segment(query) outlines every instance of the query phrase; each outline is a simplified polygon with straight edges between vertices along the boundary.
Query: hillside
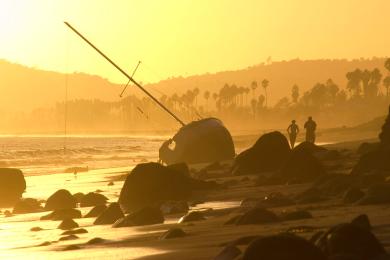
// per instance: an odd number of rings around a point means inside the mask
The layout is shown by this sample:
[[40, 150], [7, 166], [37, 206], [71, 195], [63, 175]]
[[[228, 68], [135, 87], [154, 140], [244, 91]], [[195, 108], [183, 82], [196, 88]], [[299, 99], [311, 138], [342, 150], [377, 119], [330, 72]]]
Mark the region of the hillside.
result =
[[[344, 87], [346, 83], [345, 73], [357, 68], [366, 69], [377, 67], [383, 71], [384, 58], [372, 58], [374, 59], [346, 60], [310, 60], [306, 61], [298, 60], [274, 62], [270, 64], [262, 64], [235, 71], [228, 71], [212, 74], [196, 75], [188, 77], [177, 77], [164, 80], [145, 86], [158, 96], [162, 93], [170, 95], [176, 92], [180, 94], [187, 90], [197, 87], [203, 92], [207, 89], [211, 92], [217, 92], [225, 83], [248, 87], [253, 80], [262, 81], [265, 77], [270, 81], [269, 90], [269, 103], [273, 103], [284, 96], [290, 96], [291, 87], [294, 83], [300, 86], [301, 93], [310, 88], [316, 83], [332, 78], [339, 86]], [[0, 60], [0, 92], [0, 111], [27, 111], [39, 107], [49, 106], [64, 100], [65, 94], [66, 76], [62, 73], [41, 70]], [[69, 99], [99, 99], [107, 101], [113, 101], [118, 100], [118, 95], [121, 90], [120, 86], [98, 76], [79, 73], [75, 73], [68, 76]], [[259, 87], [257, 95], [263, 90]], [[131, 93], [141, 94], [138, 91]]]

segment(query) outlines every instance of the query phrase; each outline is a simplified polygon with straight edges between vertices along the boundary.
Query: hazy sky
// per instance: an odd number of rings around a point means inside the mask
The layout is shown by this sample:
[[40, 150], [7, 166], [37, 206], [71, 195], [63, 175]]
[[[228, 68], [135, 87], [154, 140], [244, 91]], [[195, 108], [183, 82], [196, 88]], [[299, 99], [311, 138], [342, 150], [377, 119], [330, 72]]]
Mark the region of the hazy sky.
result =
[[132, 71], [139, 59], [143, 61], [136, 78], [145, 82], [151, 82], [172, 76], [197, 74], [242, 68], [263, 62], [270, 56], [275, 60], [299, 58], [304, 59], [329, 58], [353, 58], [379, 56], [388, 56], [390, 52], [390, 20], [388, 16], [390, 9], [390, 0], [221, 0], [34, 0], [0, 0], [0, 58], [40, 68], [59, 71], [79, 71], [100, 75], [116, 82], [127, 81], [75, 35], [64, 26], [63, 21], [68, 21], [111, 57], [127, 70]]

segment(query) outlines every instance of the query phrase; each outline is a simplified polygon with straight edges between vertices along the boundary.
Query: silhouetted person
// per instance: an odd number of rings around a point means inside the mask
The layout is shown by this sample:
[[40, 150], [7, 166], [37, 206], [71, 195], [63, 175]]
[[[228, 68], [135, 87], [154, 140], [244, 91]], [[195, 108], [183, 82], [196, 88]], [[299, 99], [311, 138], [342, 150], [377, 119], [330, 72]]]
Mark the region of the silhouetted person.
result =
[[289, 135], [290, 142], [291, 148], [294, 148], [295, 144], [296, 138], [299, 132], [299, 128], [295, 120], [292, 120], [292, 121], [288, 128], [287, 127], [287, 131]]
[[311, 143], [315, 143], [315, 137], [316, 139], [315, 133], [317, 125], [315, 121], [313, 120], [312, 119], [311, 115], [308, 119], [308, 120], [304, 125], [305, 130], [306, 128], [306, 141]]

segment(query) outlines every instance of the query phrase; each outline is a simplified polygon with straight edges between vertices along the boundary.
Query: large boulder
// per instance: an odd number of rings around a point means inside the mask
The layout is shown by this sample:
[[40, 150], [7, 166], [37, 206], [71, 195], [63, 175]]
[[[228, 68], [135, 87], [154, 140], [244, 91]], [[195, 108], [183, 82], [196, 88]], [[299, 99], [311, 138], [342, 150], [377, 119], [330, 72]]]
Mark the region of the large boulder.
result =
[[294, 259], [305, 260], [326, 260], [325, 255], [317, 248], [313, 244], [306, 240], [297, 236], [290, 234], [277, 234], [279, 235], [268, 236], [259, 238], [250, 243], [243, 256], [243, 260], [256, 260], [260, 259], [273, 260], [290, 260]]
[[325, 171], [320, 161], [313, 155], [305, 149], [300, 149], [299, 146], [293, 150], [288, 158], [279, 171], [275, 176], [279, 177], [287, 182], [305, 182], [312, 181], [325, 174]]
[[162, 212], [157, 208], [149, 207], [145, 207], [145, 208], [130, 214], [116, 221], [113, 226], [114, 227], [118, 228], [119, 227], [124, 227], [137, 226], [148, 225], [159, 224], [164, 222], [164, 218]]
[[57, 191], [48, 198], [45, 205], [44, 209], [47, 210], [51, 210], [66, 209], [75, 208], [76, 206], [77, 201], [76, 200], [68, 190], [62, 189]]
[[182, 201], [189, 197], [191, 193], [191, 189], [193, 182], [191, 178], [181, 173], [157, 163], [146, 163], [137, 165], [127, 177], [120, 193], [119, 202], [122, 208], [126, 212], [132, 212], [147, 206], [159, 206], [162, 202], [170, 200]]
[[367, 152], [363, 154], [358, 162], [352, 170], [352, 174], [361, 174], [375, 172], [385, 172], [390, 175], [390, 159], [389, 161], [390, 155], [390, 106], [389, 108], [389, 113], [384, 124], [383, 124], [381, 133], [379, 135], [380, 142], [378, 146]]
[[290, 147], [288, 141], [284, 135], [279, 132], [275, 131], [270, 133], [265, 134], [258, 139], [254, 146], [244, 151], [237, 156], [234, 162], [232, 170], [234, 175], [255, 174], [270, 171], [278, 170], [283, 163], [288, 159], [290, 152]]
[[348, 224], [340, 224], [335, 226], [331, 228], [326, 232], [321, 235], [315, 243], [323, 252], [327, 256], [338, 255], [342, 254], [359, 256], [363, 259], [373, 259], [385, 253], [385, 249], [384, 248], [379, 241], [369, 230], [354, 224], [346, 223]]
[[26, 188], [26, 184], [24, 176], [21, 170], [12, 168], [0, 168], [0, 206], [5, 207], [14, 206], [17, 201], [22, 197], [22, 195]]
[[[233, 159], [235, 155], [234, 144], [231, 135], [221, 121], [215, 118], [208, 118], [197, 121], [194, 121], [182, 127], [174, 137], [170, 141], [166, 141], [161, 147], [159, 151], [159, 156], [162, 161], [167, 164], [172, 164], [184, 162], [188, 164], [199, 163], [207, 163]], [[169, 143], [174, 143], [175, 147], [171, 148]]]

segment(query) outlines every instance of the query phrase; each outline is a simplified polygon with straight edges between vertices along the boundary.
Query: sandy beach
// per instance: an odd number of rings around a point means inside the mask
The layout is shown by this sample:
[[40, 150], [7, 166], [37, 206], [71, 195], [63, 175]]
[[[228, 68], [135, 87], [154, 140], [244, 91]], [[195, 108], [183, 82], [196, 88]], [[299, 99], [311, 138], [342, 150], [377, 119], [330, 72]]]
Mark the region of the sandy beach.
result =
[[[88, 233], [78, 235], [72, 240], [60, 241], [62, 230], [58, 229], [59, 221], [39, 220], [46, 212], [23, 214], [16, 214], [10, 217], [0, 216], [0, 254], [1, 258], [26, 259], [212, 259], [229, 243], [242, 237], [275, 234], [288, 230], [301, 236], [308, 238], [316, 232], [336, 224], [350, 221], [359, 214], [367, 214], [373, 226], [373, 232], [386, 247], [390, 246], [390, 213], [388, 204], [364, 206], [360, 205], [347, 205], [338, 197], [330, 198], [322, 202], [297, 204], [282, 206], [271, 206], [267, 208], [278, 214], [295, 210], [307, 210], [314, 216], [308, 219], [285, 221], [270, 224], [237, 226], [223, 224], [246, 209], [239, 205], [243, 199], [261, 199], [276, 192], [291, 198], [310, 187], [311, 183], [304, 184], [274, 185], [263, 186], [256, 184], [256, 175], [240, 176], [233, 176], [227, 172], [218, 171], [201, 178], [215, 181], [221, 185], [218, 189], [202, 191], [195, 194], [192, 200], [200, 200], [199, 204], [190, 207], [190, 211], [202, 211], [207, 220], [179, 224], [178, 221], [183, 214], [166, 215], [164, 224], [133, 227], [113, 228], [109, 225], [93, 225], [94, 218], [75, 219], [81, 228], [87, 229]], [[136, 163], [126, 167], [103, 168], [81, 172], [76, 175], [72, 173], [32, 174], [26, 176], [27, 188], [22, 197], [28, 198], [45, 199], [60, 188], [65, 188], [73, 194], [79, 192], [87, 193], [99, 190], [112, 202], [117, 201], [123, 182], [123, 175], [130, 171]], [[349, 173], [359, 157], [356, 151], [362, 140], [339, 143], [323, 142], [327, 148], [343, 152], [350, 155], [339, 160], [326, 162], [327, 173]], [[162, 234], [172, 227], [179, 227], [188, 234], [184, 237], [166, 240], [158, 239]], [[240, 149], [253, 142], [257, 136], [246, 135], [234, 138]], [[85, 215], [92, 207], [77, 208]], [[94, 238], [103, 238], [97, 244], [87, 242]], [[44, 230], [36, 232], [29, 230], [34, 227], [40, 227]], [[244, 251], [248, 243], [243, 243], [239, 248]], [[75, 250], [67, 250], [72, 245], [76, 245]], [[114, 179], [114, 186], [106, 185]], [[363, 139], [373, 140], [373, 135]]]

